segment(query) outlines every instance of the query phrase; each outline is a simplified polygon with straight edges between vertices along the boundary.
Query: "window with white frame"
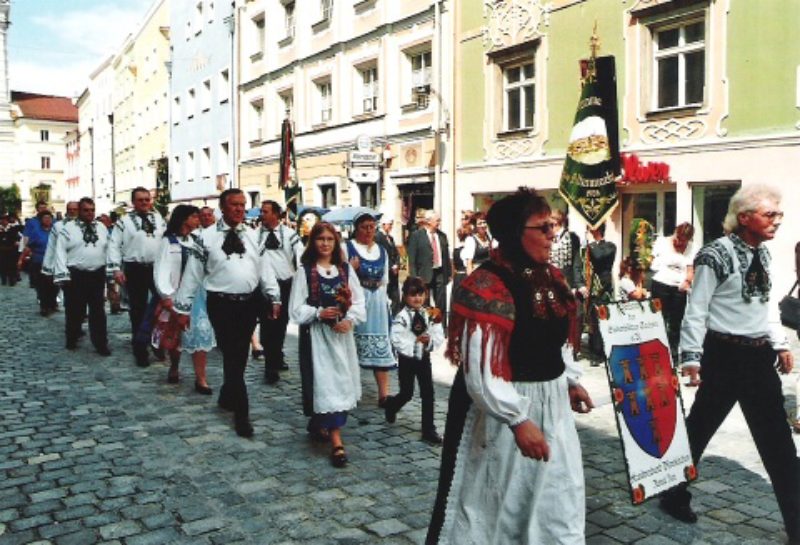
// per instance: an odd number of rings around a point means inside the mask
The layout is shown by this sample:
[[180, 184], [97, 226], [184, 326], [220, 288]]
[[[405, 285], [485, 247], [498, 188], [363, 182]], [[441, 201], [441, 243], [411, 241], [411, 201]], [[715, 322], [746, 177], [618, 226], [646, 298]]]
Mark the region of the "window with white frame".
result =
[[321, 123], [327, 123], [331, 121], [332, 117], [332, 87], [330, 79], [316, 83], [317, 88], [318, 108], [319, 115], [318, 120]]
[[193, 182], [195, 174], [195, 155], [193, 151], [187, 151], [186, 170], [186, 174], [187, 182]]
[[265, 15], [262, 13], [252, 19], [254, 31], [254, 39], [256, 43], [255, 49], [251, 55], [251, 60], [256, 61], [262, 58], [264, 52], [266, 36], [265, 35]]
[[504, 118], [503, 128], [507, 131], [533, 128], [534, 124], [535, 104], [535, 65], [532, 59], [505, 66], [502, 70], [503, 76], [503, 104]]
[[47, 156], [41, 156], [40, 159], [40, 164], [41, 170], [49, 170], [51, 167], [51, 157]]
[[321, 183], [317, 185], [320, 193], [321, 201], [320, 203], [323, 208], [330, 208], [337, 205], [337, 201], [336, 183]]
[[334, 0], [320, 0], [320, 4], [321, 20], [325, 21], [331, 19], [333, 12], [333, 6]]
[[250, 141], [259, 141], [262, 139], [263, 115], [263, 99], [258, 99], [250, 102], [252, 116], [251, 114], [252, 125], [250, 132]]
[[379, 89], [378, 74], [377, 66], [373, 66], [359, 70], [360, 79], [361, 79], [362, 113], [369, 113], [376, 112], [378, 108], [378, 93]]
[[201, 97], [201, 111], [205, 112], [209, 110], [211, 106], [211, 83], [210, 79], [203, 81], [201, 89], [202, 94]]
[[194, 88], [190, 88], [187, 92], [186, 113], [187, 119], [191, 119], [195, 115], [196, 101], [196, 94]]
[[218, 79], [217, 94], [218, 92], [218, 99], [220, 103], [224, 103], [229, 101], [230, 97], [230, 72], [228, 68], [227, 68], [220, 71]]
[[40, 141], [44, 142], [48, 142], [49, 140], [49, 130], [45, 129], [41, 129], [43, 130], [40, 130]]
[[278, 119], [282, 122], [286, 118], [291, 118], [293, 110], [293, 89], [288, 89], [290, 90], [285, 90], [279, 93], [279, 104]]
[[698, 17], [675, 24], [651, 27], [653, 42], [653, 100], [652, 105], [654, 109], [661, 109], [699, 106], [703, 104], [705, 85], [705, 19]]
[[203, 147], [200, 159], [201, 161], [200, 169], [202, 181], [208, 181], [211, 176], [211, 151], [209, 147]]
[[293, 38], [295, 34], [295, 2], [293, 1], [283, 3], [284, 12], [285, 38]]
[[196, 4], [194, 13], [195, 31], [198, 35], [201, 31], [203, 26], [204, 21], [203, 16], [203, 0], [199, 0]]
[[218, 159], [217, 170], [218, 174], [228, 174], [230, 170], [230, 164], [229, 166], [230, 156], [229, 143], [227, 142], [220, 143]]
[[430, 50], [410, 55], [411, 71], [411, 80], [413, 88], [422, 88], [430, 85], [431, 81], [431, 74], [432, 54]]

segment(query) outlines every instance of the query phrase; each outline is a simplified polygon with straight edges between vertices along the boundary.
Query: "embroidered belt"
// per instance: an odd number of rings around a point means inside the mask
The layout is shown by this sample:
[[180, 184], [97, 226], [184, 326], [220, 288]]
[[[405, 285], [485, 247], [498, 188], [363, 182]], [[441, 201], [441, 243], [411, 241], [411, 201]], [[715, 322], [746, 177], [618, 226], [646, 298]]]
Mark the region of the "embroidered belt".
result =
[[224, 300], [228, 301], [239, 302], [247, 301], [253, 298], [256, 292], [253, 292], [237, 294], [220, 292], [208, 291], [207, 294], [209, 298], [215, 298]]
[[379, 280], [368, 278], [360, 279], [360, 283], [363, 288], [369, 289], [373, 291], [377, 289], [381, 286], [381, 280]]
[[764, 336], [755, 338], [738, 335], [724, 333], [711, 330], [707, 330], [707, 334], [711, 337], [731, 344], [750, 347], [762, 347], [770, 344], [769, 337]]

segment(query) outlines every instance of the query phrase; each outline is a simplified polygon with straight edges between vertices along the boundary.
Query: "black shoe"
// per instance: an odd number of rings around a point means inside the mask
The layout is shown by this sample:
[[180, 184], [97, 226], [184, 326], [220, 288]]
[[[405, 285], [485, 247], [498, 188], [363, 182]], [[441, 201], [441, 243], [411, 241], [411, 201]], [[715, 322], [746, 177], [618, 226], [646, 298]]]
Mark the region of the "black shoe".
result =
[[254, 434], [254, 430], [252, 425], [248, 417], [243, 417], [235, 416], [235, 430], [237, 434], [241, 437], [247, 438], [251, 438]]
[[348, 461], [345, 450], [343, 446], [333, 447], [331, 454], [331, 462], [334, 467], [338, 468], [342, 468], [347, 465]]
[[172, 373], [173, 372], [168, 372], [167, 381], [167, 383], [171, 384], [175, 384], [179, 383], [179, 376], [178, 372]]
[[264, 352], [263, 350], [259, 350], [253, 349], [252, 352], [252, 359], [260, 359], [264, 356]]
[[395, 423], [396, 419], [397, 412], [392, 408], [390, 403], [388, 401], [384, 405], [384, 412], [386, 421], [391, 424]]
[[390, 396], [385, 396], [378, 399], [378, 407], [381, 408], [385, 408], [386, 406], [387, 401]]
[[440, 435], [435, 431], [431, 431], [429, 432], [424, 432], [422, 435], [422, 441], [423, 441], [432, 445], [442, 445], [442, 439]]
[[213, 391], [211, 387], [207, 386], [203, 386], [201, 385], [197, 382], [195, 382], [195, 391], [203, 395], [212, 395]]
[[111, 356], [111, 352], [108, 346], [101, 346], [96, 348], [96, 352], [101, 356], [102, 356], [106, 357]]
[[277, 371], [271, 370], [265, 370], [265, 383], [269, 385], [273, 385], [280, 381], [280, 376]]
[[664, 512], [679, 521], [692, 524], [697, 522], [698, 517], [691, 507], [688, 501], [675, 500], [668, 497], [661, 497], [659, 504], [659, 508]]
[[39, 314], [41, 315], [39, 316], [45, 317], [49, 316], [50, 312], [47, 308], [40, 308]]
[[151, 364], [148, 357], [145, 353], [144, 355], [136, 355], [136, 365], [140, 367], [147, 367]]
[[77, 342], [75, 341], [67, 341], [65, 346], [67, 350], [69, 350], [73, 351], [77, 349]]

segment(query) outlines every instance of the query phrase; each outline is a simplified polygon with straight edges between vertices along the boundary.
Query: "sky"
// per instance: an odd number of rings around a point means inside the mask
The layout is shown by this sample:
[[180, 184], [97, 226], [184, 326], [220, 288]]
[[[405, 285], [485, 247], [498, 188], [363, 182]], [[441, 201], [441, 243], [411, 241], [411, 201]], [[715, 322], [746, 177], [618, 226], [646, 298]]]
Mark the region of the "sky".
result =
[[10, 25], [8, 37], [9, 77], [11, 90], [72, 97], [78, 97], [86, 87], [89, 75], [98, 67], [107, 56], [115, 52], [127, 35], [135, 31], [151, 4], [153, 0], [11, 0]]

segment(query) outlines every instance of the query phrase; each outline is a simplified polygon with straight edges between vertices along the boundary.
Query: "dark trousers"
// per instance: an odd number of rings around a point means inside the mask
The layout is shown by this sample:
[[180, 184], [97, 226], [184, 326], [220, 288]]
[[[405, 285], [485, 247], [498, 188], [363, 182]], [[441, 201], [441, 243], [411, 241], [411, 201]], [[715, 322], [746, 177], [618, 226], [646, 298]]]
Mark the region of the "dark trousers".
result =
[[[800, 474], [796, 450], [787, 421], [780, 379], [774, 368], [775, 353], [770, 346], [755, 347], [743, 346], [706, 336], [702, 361], [702, 382], [686, 422], [693, 460], [696, 466], [707, 445], [734, 405], [738, 401], [772, 485], [789, 536], [795, 539], [800, 538]], [[684, 486], [667, 494], [688, 502], [691, 496]]]
[[73, 268], [69, 269], [71, 279], [64, 289], [65, 325], [66, 341], [67, 345], [76, 345], [83, 321], [88, 310], [89, 331], [92, 344], [97, 348], [107, 347], [107, 328], [104, 301], [104, 294], [106, 271], [104, 267], [91, 271], [84, 271]]
[[237, 417], [246, 419], [249, 415], [249, 402], [244, 376], [249, 354], [250, 339], [255, 328], [257, 317], [257, 298], [253, 296], [246, 300], [231, 300], [223, 294], [209, 292], [207, 303], [208, 315], [216, 337], [217, 344], [223, 356], [223, 384], [220, 390], [219, 399], [220, 405], [233, 409]]
[[432, 277], [430, 282], [427, 286], [429, 290], [429, 295], [435, 306], [441, 310], [443, 320], [442, 325], [446, 333], [447, 330], [447, 316], [448, 312], [447, 303], [447, 285], [450, 279], [445, 277], [443, 272], [443, 268], [433, 269]]
[[13, 248], [2, 248], [0, 251], [0, 276], [3, 285], [8, 284], [12, 286], [16, 284], [18, 276], [17, 266], [18, 252]]
[[[131, 341], [134, 346], [134, 354], [147, 356], [147, 344], [136, 342], [137, 334], [145, 317], [146, 311], [151, 294], [157, 298], [153, 275], [153, 265], [145, 263], [125, 262], [124, 267], [129, 304], [129, 314], [132, 335]], [[140, 338], [149, 338], [149, 336], [140, 334]]]
[[395, 273], [390, 270], [389, 273], [389, 279], [387, 287], [387, 293], [390, 299], [391, 305], [391, 311], [393, 315], [401, 309], [401, 303], [399, 287], [399, 274]]
[[652, 285], [652, 297], [660, 299], [662, 304], [662, 312], [664, 319], [669, 343], [670, 347], [673, 352], [673, 359], [677, 356], [676, 351], [679, 345], [681, 323], [683, 319], [687, 302], [687, 292], [682, 292], [675, 286], [670, 286], [653, 280]]
[[38, 263], [30, 262], [28, 272], [31, 282], [36, 290], [41, 310], [51, 310], [57, 308], [57, 299], [58, 288], [54, 283], [52, 277], [41, 273], [42, 263]]
[[292, 279], [278, 281], [281, 297], [281, 311], [278, 319], [271, 320], [272, 304], [261, 298], [259, 317], [260, 325], [260, 342], [264, 351], [265, 367], [270, 370], [279, 370], [284, 360], [283, 348], [287, 329], [289, 300], [291, 291]]
[[386, 403], [389, 411], [396, 413], [413, 397], [415, 377], [419, 385], [422, 409], [421, 424], [423, 434], [435, 432], [433, 409], [434, 405], [434, 392], [432, 380], [430, 354], [426, 353], [421, 361], [398, 354], [398, 377], [400, 389], [398, 394], [389, 398]]

